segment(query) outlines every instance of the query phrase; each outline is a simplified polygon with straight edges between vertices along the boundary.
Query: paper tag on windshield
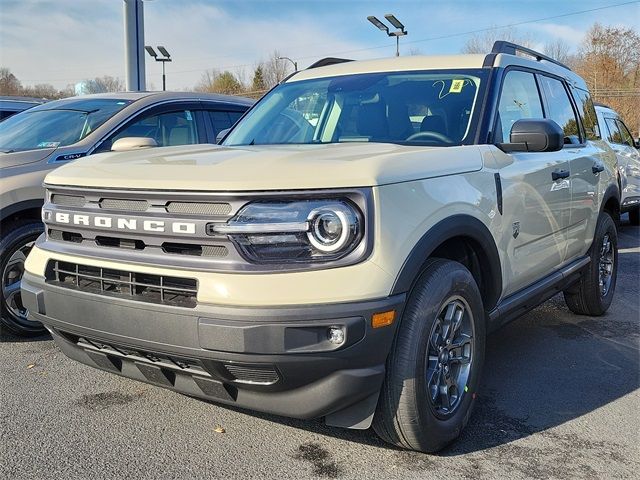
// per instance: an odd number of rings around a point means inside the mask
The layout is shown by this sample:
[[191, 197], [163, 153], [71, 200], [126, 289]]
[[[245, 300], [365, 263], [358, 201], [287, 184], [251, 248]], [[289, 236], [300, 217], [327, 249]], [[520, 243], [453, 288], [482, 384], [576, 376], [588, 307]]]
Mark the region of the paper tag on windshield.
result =
[[464, 80], [452, 80], [451, 86], [449, 92], [450, 93], [459, 93], [461, 92], [464, 85]]
[[41, 142], [36, 146], [39, 148], [55, 148], [59, 146], [60, 142]]

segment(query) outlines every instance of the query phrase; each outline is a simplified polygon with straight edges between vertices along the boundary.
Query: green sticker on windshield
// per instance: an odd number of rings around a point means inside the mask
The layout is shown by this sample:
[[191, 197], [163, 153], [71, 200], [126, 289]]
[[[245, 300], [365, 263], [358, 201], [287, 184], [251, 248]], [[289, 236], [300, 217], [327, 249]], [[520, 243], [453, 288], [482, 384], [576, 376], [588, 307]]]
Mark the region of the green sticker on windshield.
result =
[[59, 146], [60, 142], [40, 142], [37, 146], [37, 148], [55, 148]]

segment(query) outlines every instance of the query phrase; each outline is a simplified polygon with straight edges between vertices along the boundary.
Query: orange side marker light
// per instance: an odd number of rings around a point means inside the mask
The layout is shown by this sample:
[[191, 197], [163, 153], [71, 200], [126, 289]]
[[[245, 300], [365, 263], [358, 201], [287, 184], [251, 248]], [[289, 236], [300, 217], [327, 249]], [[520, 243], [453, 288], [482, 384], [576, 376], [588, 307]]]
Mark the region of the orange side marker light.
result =
[[373, 328], [379, 328], [384, 327], [390, 325], [394, 322], [395, 318], [395, 310], [389, 310], [391, 311], [382, 312], [373, 314], [371, 322]]

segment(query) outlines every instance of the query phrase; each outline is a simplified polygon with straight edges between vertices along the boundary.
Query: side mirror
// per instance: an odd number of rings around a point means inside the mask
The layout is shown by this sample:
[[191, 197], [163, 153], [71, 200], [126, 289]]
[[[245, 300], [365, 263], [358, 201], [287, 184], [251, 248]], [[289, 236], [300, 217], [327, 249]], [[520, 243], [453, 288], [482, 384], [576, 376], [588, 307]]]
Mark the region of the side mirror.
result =
[[548, 119], [520, 119], [513, 124], [510, 135], [510, 143], [497, 144], [497, 147], [506, 152], [552, 152], [561, 150], [564, 145], [564, 131], [555, 121]]
[[230, 128], [222, 130], [217, 134], [216, 139], [216, 143], [219, 144], [225, 136], [229, 133], [230, 129]]
[[125, 151], [139, 149], [144, 148], [148, 148], [157, 147], [158, 145], [154, 138], [147, 137], [124, 137], [117, 140], [113, 143], [110, 150], [116, 152]]

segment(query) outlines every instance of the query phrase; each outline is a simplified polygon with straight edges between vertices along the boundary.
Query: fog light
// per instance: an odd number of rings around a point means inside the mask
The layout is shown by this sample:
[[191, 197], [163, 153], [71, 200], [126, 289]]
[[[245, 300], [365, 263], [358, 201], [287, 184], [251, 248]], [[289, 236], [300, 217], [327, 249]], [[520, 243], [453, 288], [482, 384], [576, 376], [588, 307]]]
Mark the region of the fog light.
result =
[[344, 343], [345, 339], [345, 334], [342, 328], [338, 327], [330, 327], [328, 330], [328, 339], [330, 343], [337, 345]]

